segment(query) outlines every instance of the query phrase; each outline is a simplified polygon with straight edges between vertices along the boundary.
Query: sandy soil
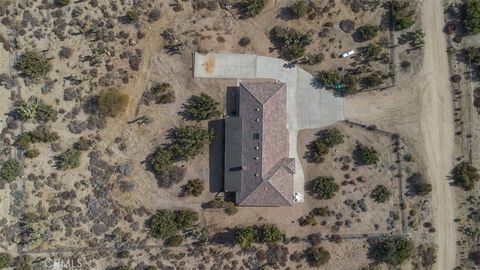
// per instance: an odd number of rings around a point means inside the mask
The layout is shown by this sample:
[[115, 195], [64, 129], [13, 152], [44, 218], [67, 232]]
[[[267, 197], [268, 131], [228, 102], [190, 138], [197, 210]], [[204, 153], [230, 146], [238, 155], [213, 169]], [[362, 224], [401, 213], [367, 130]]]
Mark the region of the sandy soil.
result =
[[455, 216], [455, 202], [454, 193], [445, 178], [449, 174], [452, 167], [453, 140], [453, 115], [449, 77], [445, 38], [441, 30], [444, 24], [442, 3], [438, 1], [425, 1], [423, 11], [425, 24], [426, 40], [424, 66], [423, 71], [427, 76], [423, 102], [426, 114], [423, 113], [422, 130], [426, 153], [425, 159], [428, 173], [433, 185], [433, 203], [437, 208], [435, 213], [437, 230], [438, 258], [437, 269], [452, 269], [455, 265], [455, 254], [453, 250], [456, 246], [456, 230], [453, 220]]

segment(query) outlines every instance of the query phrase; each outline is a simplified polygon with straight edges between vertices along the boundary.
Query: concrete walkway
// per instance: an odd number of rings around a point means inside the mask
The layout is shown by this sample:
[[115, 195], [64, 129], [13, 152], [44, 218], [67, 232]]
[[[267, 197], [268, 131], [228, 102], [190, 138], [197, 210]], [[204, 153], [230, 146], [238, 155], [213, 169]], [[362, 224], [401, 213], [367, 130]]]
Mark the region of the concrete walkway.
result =
[[218, 78], [241, 79], [275, 79], [287, 85], [287, 128], [289, 132], [289, 157], [296, 159], [296, 172], [294, 178], [294, 192], [298, 192], [304, 195], [304, 175], [299, 156], [297, 152], [297, 136], [299, 130], [304, 129], [321, 128], [335, 123], [344, 119], [344, 99], [340, 97], [335, 96], [324, 88], [320, 88], [314, 85], [314, 79], [312, 75], [297, 66], [293, 67], [288, 67], [288, 62], [275, 58], [259, 56], [251, 54], [212, 54], [202, 55], [195, 52], [194, 67], [194, 78]]

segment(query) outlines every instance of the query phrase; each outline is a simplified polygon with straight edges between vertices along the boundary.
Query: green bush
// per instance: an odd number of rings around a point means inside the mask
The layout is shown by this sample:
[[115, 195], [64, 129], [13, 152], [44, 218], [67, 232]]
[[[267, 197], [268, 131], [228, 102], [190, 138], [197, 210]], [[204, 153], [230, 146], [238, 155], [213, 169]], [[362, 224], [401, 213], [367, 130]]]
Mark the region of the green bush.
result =
[[199, 178], [195, 178], [197, 179], [190, 180], [183, 186], [182, 187], [182, 192], [183, 196], [196, 196], [194, 197], [200, 196], [204, 189], [204, 181], [200, 180]]
[[331, 148], [343, 143], [344, 141], [344, 136], [338, 128], [328, 128], [319, 132], [319, 138], [327, 147]]
[[329, 153], [329, 149], [323, 142], [320, 138], [318, 138], [310, 144], [311, 157], [312, 161], [316, 163], [320, 163], [324, 161], [324, 156]]
[[21, 133], [17, 138], [15, 143], [18, 148], [25, 151], [29, 149], [31, 145], [32, 139], [29, 133], [28, 132], [26, 133]]
[[277, 226], [273, 224], [264, 224], [261, 228], [261, 236], [262, 242], [274, 243], [283, 240], [284, 236], [283, 234]]
[[303, 0], [299, 0], [295, 2], [290, 6], [291, 15], [292, 14], [296, 19], [304, 17], [307, 13], [308, 9], [307, 10], [307, 6]]
[[51, 70], [52, 66], [50, 62], [43, 55], [36, 51], [27, 51], [21, 55], [18, 60], [16, 64], [16, 68], [21, 71], [24, 75], [33, 80], [36, 81], [42, 77], [43, 77]]
[[9, 159], [3, 163], [1, 168], [0, 171], [0, 177], [4, 179], [9, 182], [13, 182], [14, 181], [20, 176], [22, 172], [22, 168], [20, 163], [17, 160], [13, 159]]
[[406, 260], [412, 256], [414, 250], [414, 246], [412, 242], [406, 239], [400, 238], [388, 238], [381, 241], [374, 243], [370, 251], [370, 256], [374, 259], [378, 261], [384, 262], [393, 266], [397, 266], [401, 264]]
[[121, 112], [125, 111], [129, 101], [129, 96], [113, 89], [104, 90], [99, 94], [98, 99], [98, 108], [100, 113], [111, 117], [115, 117]]
[[[172, 85], [168, 83], [155, 83], [153, 87], [150, 90], [148, 95], [144, 96], [144, 99], [154, 99], [156, 104], [166, 104], [174, 102], [175, 98], [175, 94]], [[148, 100], [146, 102], [147, 106], [148, 104]]]
[[150, 162], [151, 166], [157, 176], [167, 171], [173, 165], [174, 161], [173, 153], [167, 148], [159, 148], [152, 156]]
[[60, 137], [57, 132], [51, 131], [50, 127], [44, 126], [38, 126], [37, 128], [30, 132], [28, 132], [29, 137], [30, 136], [32, 144], [33, 143], [40, 143], [38, 142], [44, 143], [53, 142], [59, 139]]
[[230, 201], [226, 201], [225, 203], [224, 212], [229, 215], [233, 215], [237, 213], [238, 212], [238, 208], [234, 203]]
[[53, 106], [47, 104], [42, 101], [40, 101], [39, 103], [38, 101], [35, 117], [37, 121], [41, 122], [56, 121], [58, 113]]
[[379, 46], [374, 44], [369, 44], [365, 49], [364, 53], [364, 57], [366, 61], [376, 60], [379, 56], [382, 51], [382, 47]]
[[20, 120], [25, 121], [34, 118], [36, 115], [38, 104], [32, 102], [20, 101], [16, 103], [16, 112], [20, 119]]
[[170, 246], [174, 247], [175, 246], [179, 246], [184, 240], [183, 236], [179, 235], [175, 235], [170, 237], [165, 240], [165, 244], [166, 246]]
[[426, 196], [431, 193], [432, 189], [432, 186], [422, 174], [418, 173], [413, 173], [407, 180], [407, 181], [410, 185], [412, 193], [418, 195], [422, 196]]
[[392, 195], [392, 193], [388, 188], [383, 185], [377, 185], [372, 191], [370, 195], [370, 197], [374, 199], [375, 201], [379, 203], [383, 203], [389, 200]]
[[190, 227], [196, 223], [198, 221], [199, 217], [197, 212], [192, 210], [186, 209], [181, 209], [183, 210], [178, 210], [174, 212], [174, 221], [176, 225], [177, 229], [181, 230]]
[[389, 2], [390, 6], [390, 8], [392, 11], [392, 18], [394, 26], [394, 29], [397, 31], [406, 29], [410, 27], [414, 24], [413, 17], [414, 13], [415, 14], [414, 10], [410, 7], [410, 2], [408, 1], [393, 0]]
[[317, 198], [322, 199], [330, 199], [334, 197], [336, 193], [339, 189], [339, 185], [335, 183], [335, 179], [332, 177], [318, 177], [313, 180], [312, 192], [316, 195]]
[[270, 32], [270, 38], [275, 47], [280, 53], [282, 57], [288, 60], [296, 59], [302, 57], [305, 53], [306, 47], [312, 43], [311, 34], [307, 33], [302, 33], [297, 31], [293, 29], [277, 26], [272, 28]]
[[9, 253], [0, 253], [0, 269], [7, 268], [12, 266], [13, 260]]
[[383, 80], [381, 76], [377, 73], [375, 72], [361, 79], [363, 80], [361, 82], [365, 87], [370, 88], [375, 87], [380, 85], [383, 84]]
[[301, 61], [302, 64], [313, 65], [321, 63], [325, 58], [325, 55], [322, 53], [318, 53], [314, 54], [306, 54], [302, 60]]
[[139, 11], [135, 9], [130, 9], [132, 10], [128, 10], [126, 16], [127, 14], [127, 17], [130, 22], [134, 22], [138, 21], [140, 16], [140, 12]]
[[480, 2], [476, 0], [466, 0], [465, 4], [466, 8], [466, 16], [464, 20], [464, 24], [465, 28], [469, 34], [475, 34], [480, 33]]
[[315, 267], [319, 267], [328, 263], [331, 257], [330, 252], [325, 249], [322, 247], [311, 247], [306, 250], [306, 256], [310, 266]]
[[56, 167], [61, 170], [64, 170], [76, 168], [80, 166], [80, 160], [81, 152], [75, 149], [71, 148], [60, 154], [55, 157], [56, 163]]
[[457, 186], [461, 187], [467, 191], [471, 190], [475, 187], [475, 182], [478, 182], [480, 178], [477, 168], [474, 167], [471, 163], [463, 161], [454, 167], [452, 175], [453, 176], [454, 184]]
[[208, 203], [209, 207], [214, 208], [224, 208], [225, 213], [226, 213], [229, 215], [233, 215], [237, 213], [238, 211], [238, 209], [234, 202], [230, 201], [226, 201], [218, 197], [216, 197], [216, 198]]
[[70, 0], [56, 0], [54, 1], [55, 5], [56, 5], [61, 7], [66, 6], [70, 3]]
[[323, 85], [327, 87], [331, 87], [336, 84], [338, 84], [341, 82], [340, 79], [340, 74], [339, 72], [335, 70], [330, 70], [332, 71], [324, 71], [320, 72], [317, 78], [319, 82]]
[[187, 116], [193, 120], [199, 121], [203, 120], [207, 120], [218, 117], [222, 114], [218, 109], [219, 103], [210, 96], [202, 92], [199, 96], [192, 96], [185, 105], [185, 112]]
[[299, 225], [303, 227], [304, 226], [314, 226], [318, 225], [317, 219], [312, 215], [307, 215], [307, 216], [299, 218]]
[[268, 0], [242, 0], [240, 3], [240, 7], [243, 19], [252, 18], [258, 15], [265, 7], [268, 2]]
[[175, 221], [175, 216], [173, 212], [165, 209], [161, 209], [156, 212], [150, 219], [150, 226], [152, 234], [156, 237], [162, 239], [166, 239], [175, 235], [178, 230]]
[[240, 229], [236, 234], [235, 239], [235, 243], [239, 245], [243, 248], [248, 248], [249, 246], [250, 248], [253, 243], [258, 241], [258, 232], [257, 228], [253, 226], [248, 226], [250, 227], [245, 227]]
[[379, 28], [377, 25], [373, 25], [367, 24], [368, 25], [360, 26], [358, 30], [361, 37], [364, 41], [370, 40], [376, 37], [377, 36], [380, 29]]
[[364, 146], [363, 144], [359, 143], [357, 143], [356, 150], [358, 154], [359, 163], [363, 165], [372, 165], [377, 164], [379, 160], [378, 153], [373, 147]]
[[40, 154], [39, 150], [37, 149], [29, 149], [25, 151], [24, 154], [26, 158], [34, 158], [39, 156]]
[[213, 131], [199, 126], [188, 126], [184, 127], [176, 127], [173, 132], [173, 142], [168, 148], [171, 152], [175, 161], [187, 161], [192, 159], [196, 156], [201, 153], [205, 145], [211, 143], [213, 139]]

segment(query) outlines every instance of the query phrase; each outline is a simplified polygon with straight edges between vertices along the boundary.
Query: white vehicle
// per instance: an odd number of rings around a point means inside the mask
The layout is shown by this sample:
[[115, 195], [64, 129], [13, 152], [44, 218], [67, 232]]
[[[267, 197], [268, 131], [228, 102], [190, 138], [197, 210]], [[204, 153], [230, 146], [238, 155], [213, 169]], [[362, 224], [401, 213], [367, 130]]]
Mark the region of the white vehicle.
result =
[[295, 201], [300, 201], [302, 198], [302, 194], [301, 194], [297, 192], [296, 191], [293, 195], [294, 202]]
[[353, 50], [349, 50], [351, 51], [346, 52], [341, 55], [343, 59], [344, 58], [345, 58], [350, 56], [354, 54], [356, 52]]

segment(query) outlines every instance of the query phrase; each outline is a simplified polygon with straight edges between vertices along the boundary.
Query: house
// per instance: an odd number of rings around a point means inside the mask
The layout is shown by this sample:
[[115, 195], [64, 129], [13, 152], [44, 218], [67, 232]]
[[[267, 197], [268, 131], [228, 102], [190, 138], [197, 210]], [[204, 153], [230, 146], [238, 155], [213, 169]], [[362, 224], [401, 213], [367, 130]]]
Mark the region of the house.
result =
[[226, 192], [235, 192], [235, 203], [241, 206], [289, 206], [293, 204], [293, 176], [295, 172], [295, 159], [288, 157], [288, 133], [286, 127], [286, 85], [282, 83], [264, 82], [257, 82], [253, 81], [240, 83], [236, 97], [236, 114], [225, 119], [225, 159], [224, 188]]

